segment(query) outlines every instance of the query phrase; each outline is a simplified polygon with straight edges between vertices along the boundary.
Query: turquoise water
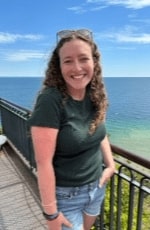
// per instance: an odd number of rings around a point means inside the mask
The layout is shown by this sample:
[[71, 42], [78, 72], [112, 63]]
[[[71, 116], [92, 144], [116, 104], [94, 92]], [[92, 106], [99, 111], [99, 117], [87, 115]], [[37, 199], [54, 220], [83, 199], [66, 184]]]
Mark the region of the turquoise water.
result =
[[[106, 123], [107, 129], [110, 139], [111, 143], [127, 150], [135, 154], [146, 158], [150, 160], [150, 78], [118, 78], [104, 78], [109, 100], [109, 105]], [[38, 91], [41, 86], [42, 82], [42, 78], [25, 77], [18, 77], [4, 78], [0, 77], [0, 97], [10, 101], [14, 103], [29, 109], [32, 109]]]
[[110, 102], [110, 106], [108, 110], [108, 114], [106, 123], [108, 132], [110, 136], [110, 140], [112, 144], [116, 145], [142, 157], [144, 157], [150, 160], [150, 78], [110, 78], [106, 80], [106, 84], [109, 98]]

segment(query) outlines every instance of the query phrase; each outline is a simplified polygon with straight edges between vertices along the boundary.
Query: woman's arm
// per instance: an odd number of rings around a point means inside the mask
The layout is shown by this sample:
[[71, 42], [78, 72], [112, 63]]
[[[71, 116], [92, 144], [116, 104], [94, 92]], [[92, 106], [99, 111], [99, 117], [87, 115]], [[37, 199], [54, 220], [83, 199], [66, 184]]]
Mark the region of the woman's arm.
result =
[[49, 214], [52, 214], [57, 212], [57, 206], [55, 202], [56, 201], [55, 190], [55, 177], [54, 173], [53, 164], [52, 164], [55, 151], [56, 143], [56, 142], [58, 131], [57, 129], [42, 127], [31, 127], [31, 132], [33, 144], [35, 155], [36, 165], [37, 163], [38, 182], [41, 199], [44, 211]]
[[[36, 165], [37, 163], [38, 182], [41, 200], [42, 202], [43, 210], [46, 214], [51, 215], [57, 213], [56, 189], [56, 184], [54, 171], [53, 164], [53, 159], [55, 151], [56, 146], [56, 142], [58, 133], [58, 129], [42, 127], [32, 127], [31, 129], [31, 133], [33, 144], [35, 155]], [[47, 220], [48, 229], [53, 230], [61, 230], [63, 224], [69, 227], [71, 227], [71, 223], [64, 217], [62, 213], [60, 213], [58, 217], [55, 219], [51, 221]]]
[[105, 137], [101, 143], [100, 146], [102, 153], [103, 153], [104, 163], [106, 167], [103, 172], [102, 175], [101, 179], [100, 180], [100, 186], [102, 186], [106, 183], [108, 182], [108, 181], [114, 173], [115, 171], [115, 164], [113, 158], [113, 156], [111, 150], [110, 144], [107, 136], [105, 136]]

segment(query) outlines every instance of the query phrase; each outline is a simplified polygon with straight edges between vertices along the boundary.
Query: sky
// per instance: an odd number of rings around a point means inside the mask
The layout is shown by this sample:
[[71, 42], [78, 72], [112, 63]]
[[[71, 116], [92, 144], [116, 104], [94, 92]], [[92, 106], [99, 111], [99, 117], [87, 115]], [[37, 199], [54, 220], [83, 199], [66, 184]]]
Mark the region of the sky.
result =
[[150, 0], [63, 0], [56, 0], [52, 1], [48, 0], [0, 0], [0, 76], [16, 76], [20, 77], [25, 76], [32, 76], [39, 77], [44, 76], [45, 71], [50, 55], [56, 44], [56, 33], [61, 30], [66, 29], [74, 29], [87, 28], [92, 30], [94, 40], [98, 46], [101, 54], [101, 60], [104, 77], [150, 77]]

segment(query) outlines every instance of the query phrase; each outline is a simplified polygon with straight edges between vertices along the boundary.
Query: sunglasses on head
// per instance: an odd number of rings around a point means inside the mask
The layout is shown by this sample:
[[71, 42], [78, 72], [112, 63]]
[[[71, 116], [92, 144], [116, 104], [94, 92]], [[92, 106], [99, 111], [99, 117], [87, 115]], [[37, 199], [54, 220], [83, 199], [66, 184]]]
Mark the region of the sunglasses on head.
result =
[[65, 38], [66, 38], [72, 35], [73, 34], [75, 34], [83, 36], [88, 38], [92, 40], [93, 36], [92, 37], [92, 32], [90, 30], [86, 29], [79, 29], [77, 30], [62, 30], [58, 32], [57, 33], [57, 43], [60, 39]]

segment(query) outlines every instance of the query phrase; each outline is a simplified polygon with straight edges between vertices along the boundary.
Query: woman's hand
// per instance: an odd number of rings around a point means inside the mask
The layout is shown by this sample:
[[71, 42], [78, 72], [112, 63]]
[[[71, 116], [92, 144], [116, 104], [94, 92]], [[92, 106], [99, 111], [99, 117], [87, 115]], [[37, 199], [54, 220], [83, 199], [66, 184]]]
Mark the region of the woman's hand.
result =
[[62, 225], [66, 225], [64, 226], [71, 228], [72, 226], [72, 224], [66, 219], [64, 215], [60, 212], [59, 216], [55, 219], [51, 221], [47, 221], [48, 227], [49, 230], [62, 230]]
[[107, 136], [105, 136], [105, 137], [101, 143], [100, 146], [101, 150], [103, 154], [104, 163], [106, 168], [104, 170], [100, 179], [100, 183], [99, 186], [101, 187], [108, 182], [112, 175], [114, 174], [115, 170], [115, 165], [111, 149], [109, 141]]
[[105, 168], [100, 179], [99, 186], [101, 187], [107, 183], [110, 179], [114, 173], [114, 168]]

